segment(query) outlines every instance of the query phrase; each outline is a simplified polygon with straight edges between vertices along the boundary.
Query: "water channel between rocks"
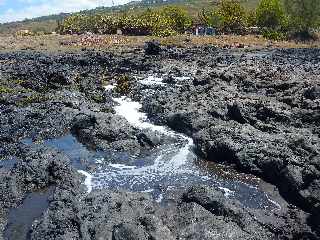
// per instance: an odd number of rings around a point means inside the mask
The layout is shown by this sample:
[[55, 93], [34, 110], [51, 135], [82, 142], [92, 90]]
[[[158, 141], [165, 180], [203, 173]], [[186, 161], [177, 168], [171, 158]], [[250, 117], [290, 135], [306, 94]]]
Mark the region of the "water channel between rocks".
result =
[[[126, 162], [127, 156], [123, 153], [119, 153], [115, 160], [110, 160], [111, 154], [107, 152], [95, 151], [86, 147], [82, 144], [71, 134], [58, 138], [45, 140], [42, 144], [56, 149], [64, 153], [71, 159], [73, 166], [77, 168], [80, 173], [86, 176], [84, 183], [86, 185], [88, 192], [98, 189], [122, 190], [138, 192], [146, 192], [152, 195], [156, 201], [161, 202], [169, 196], [172, 190], [184, 190], [191, 186], [204, 185], [219, 189], [224, 192], [226, 197], [239, 200], [245, 207], [274, 210], [279, 209], [280, 205], [275, 201], [263, 190], [259, 186], [259, 179], [251, 177], [248, 178], [236, 173], [228, 173], [230, 177], [226, 177], [226, 171], [219, 169], [217, 172], [216, 165], [197, 158], [193, 151], [193, 140], [185, 135], [176, 132], [164, 126], [158, 126], [151, 123], [148, 119], [146, 114], [140, 111], [142, 107], [140, 103], [125, 97], [114, 98], [116, 105], [114, 108], [117, 114], [125, 118], [129, 124], [138, 129], [151, 131], [160, 138], [166, 137], [174, 140], [169, 144], [162, 144], [149, 152], [140, 156], [134, 156], [135, 161]], [[154, 86], [171, 87], [164, 84], [161, 78], [148, 77], [139, 81], [148, 91]], [[23, 142], [28, 145], [33, 144], [31, 139], [25, 139]], [[106, 90], [111, 92], [114, 87], [109, 85]], [[181, 84], [187, 78], [177, 78]], [[20, 213], [12, 212], [13, 216]]]
[[[274, 201], [262, 190], [257, 187], [257, 184], [244, 182], [237, 178], [229, 179], [224, 178], [203, 164], [199, 163], [197, 157], [193, 152], [193, 140], [185, 135], [175, 132], [166, 127], [152, 124], [148, 119], [146, 114], [139, 110], [143, 107], [139, 102], [135, 102], [128, 98], [123, 97], [113, 99], [118, 104], [114, 108], [117, 114], [123, 117], [133, 126], [139, 129], [153, 131], [156, 135], [169, 137], [175, 139], [175, 143], [159, 146], [142, 160], [140, 159], [131, 164], [109, 163], [100, 159], [95, 163], [98, 165], [97, 170], [89, 174], [82, 171], [87, 177], [86, 182], [89, 192], [93, 189], [116, 189], [140, 192], [149, 192], [160, 203], [166, 196], [167, 193], [175, 189], [185, 189], [192, 186], [199, 185], [206, 185], [212, 187], [218, 188], [224, 192], [226, 197], [238, 199], [245, 206], [251, 208], [278, 209], [279, 205]], [[150, 76], [148, 78], [139, 80], [139, 83], [148, 89], [154, 86], [165, 86], [161, 78]], [[174, 79], [179, 83], [175, 85], [181, 86], [186, 77], [178, 77]], [[115, 86], [106, 86], [106, 91], [111, 92]]]
[[16, 208], [11, 210], [8, 216], [8, 222], [6, 228], [4, 232], [4, 238], [10, 240], [21, 240], [30, 239], [30, 230], [34, 221], [38, 218], [40, 218], [44, 211], [48, 208], [49, 204], [49, 197], [53, 194], [54, 188], [53, 187], [40, 191], [31, 193], [27, 194], [27, 195], [23, 202], [20, 206]]

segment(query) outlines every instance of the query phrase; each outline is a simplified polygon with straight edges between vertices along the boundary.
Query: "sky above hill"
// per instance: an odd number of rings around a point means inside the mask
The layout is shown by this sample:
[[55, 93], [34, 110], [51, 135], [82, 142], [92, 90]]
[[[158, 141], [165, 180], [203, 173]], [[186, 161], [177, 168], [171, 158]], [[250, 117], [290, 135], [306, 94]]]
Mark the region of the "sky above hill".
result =
[[0, 0], [0, 23], [21, 20], [28, 18], [30, 18], [42, 16], [64, 12], [66, 13], [73, 12], [86, 9], [92, 9], [101, 6], [109, 6], [123, 4], [129, 2], [129, 0]]

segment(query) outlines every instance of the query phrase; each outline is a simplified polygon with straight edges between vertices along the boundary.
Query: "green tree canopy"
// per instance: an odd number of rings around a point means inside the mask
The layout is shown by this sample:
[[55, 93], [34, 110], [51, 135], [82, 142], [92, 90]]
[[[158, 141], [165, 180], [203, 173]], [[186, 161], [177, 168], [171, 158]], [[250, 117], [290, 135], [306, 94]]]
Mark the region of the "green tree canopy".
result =
[[319, 26], [320, 20], [320, 0], [284, 0], [286, 10], [294, 27], [296, 32], [308, 32], [313, 28]]
[[161, 12], [163, 16], [164, 16], [174, 30], [180, 33], [182, 33], [192, 26], [192, 19], [185, 10], [179, 7], [172, 6], [168, 6], [164, 8], [163, 8]]
[[257, 9], [256, 14], [256, 18], [258, 26], [264, 28], [278, 28], [282, 25], [285, 18], [285, 12], [280, 0], [261, 0]]
[[222, 0], [218, 6], [217, 13], [219, 15], [220, 19], [220, 24], [222, 31], [227, 32], [242, 32], [246, 24], [246, 12], [243, 6], [241, 6], [240, 2], [236, 0]]
[[201, 23], [207, 26], [214, 27], [219, 27], [220, 25], [220, 16], [212, 9], [207, 9], [203, 8], [198, 14], [198, 17]]
[[239, 1], [235, 0], [221, 0], [216, 7], [211, 10], [203, 9], [199, 12], [198, 17], [201, 22], [202, 23], [208, 26], [216, 27], [222, 32], [228, 33], [233, 32], [238, 33], [242, 33], [247, 24], [247, 16], [246, 12], [244, 8]]

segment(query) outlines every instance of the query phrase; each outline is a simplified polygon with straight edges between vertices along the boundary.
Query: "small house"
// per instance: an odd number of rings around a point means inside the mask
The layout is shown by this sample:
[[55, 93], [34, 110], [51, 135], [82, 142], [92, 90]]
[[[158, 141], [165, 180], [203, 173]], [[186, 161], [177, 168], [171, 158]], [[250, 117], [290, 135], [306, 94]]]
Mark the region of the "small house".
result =
[[197, 25], [199, 26], [195, 26], [194, 33], [194, 35], [199, 36], [212, 36], [216, 35], [216, 30], [215, 28], [201, 25]]

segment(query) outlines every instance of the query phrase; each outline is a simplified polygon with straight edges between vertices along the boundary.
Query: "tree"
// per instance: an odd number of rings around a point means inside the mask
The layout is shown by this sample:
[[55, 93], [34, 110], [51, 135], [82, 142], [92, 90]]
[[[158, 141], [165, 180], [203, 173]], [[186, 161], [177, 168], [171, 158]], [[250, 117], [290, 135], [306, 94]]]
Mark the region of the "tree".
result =
[[208, 10], [204, 8], [198, 13], [198, 17], [201, 23], [202, 24], [203, 24], [210, 27], [219, 27], [220, 25], [220, 17], [216, 12], [212, 10]]
[[218, 6], [217, 13], [220, 18], [220, 26], [222, 31], [225, 32], [231, 32], [242, 33], [246, 25], [246, 14], [245, 10], [243, 6], [241, 6], [240, 2], [236, 0], [222, 0]]
[[292, 24], [294, 32], [298, 32], [303, 33], [307, 35], [309, 35], [311, 30], [319, 25], [320, 19], [320, 0], [284, 0], [286, 10], [290, 18], [290, 21]]
[[252, 10], [247, 11], [246, 18], [247, 16], [247, 26], [252, 27], [256, 27], [257, 25], [257, 14], [256, 9]]
[[176, 32], [182, 33], [192, 26], [192, 18], [188, 15], [186, 11], [181, 8], [173, 6], [170, 6], [163, 8], [161, 12], [163, 16], [164, 16], [171, 26], [173, 30], [178, 31]]
[[285, 12], [283, 7], [279, 0], [261, 0], [257, 9], [256, 17], [257, 21], [257, 25], [262, 28], [275, 29], [280, 29], [282, 25], [284, 22], [285, 16]]
[[75, 14], [66, 18], [63, 22], [60, 27], [60, 33], [64, 34], [68, 33], [75, 34], [80, 34], [85, 32], [88, 31], [87, 21], [88, 17], [85, 15], [79, 14]]

